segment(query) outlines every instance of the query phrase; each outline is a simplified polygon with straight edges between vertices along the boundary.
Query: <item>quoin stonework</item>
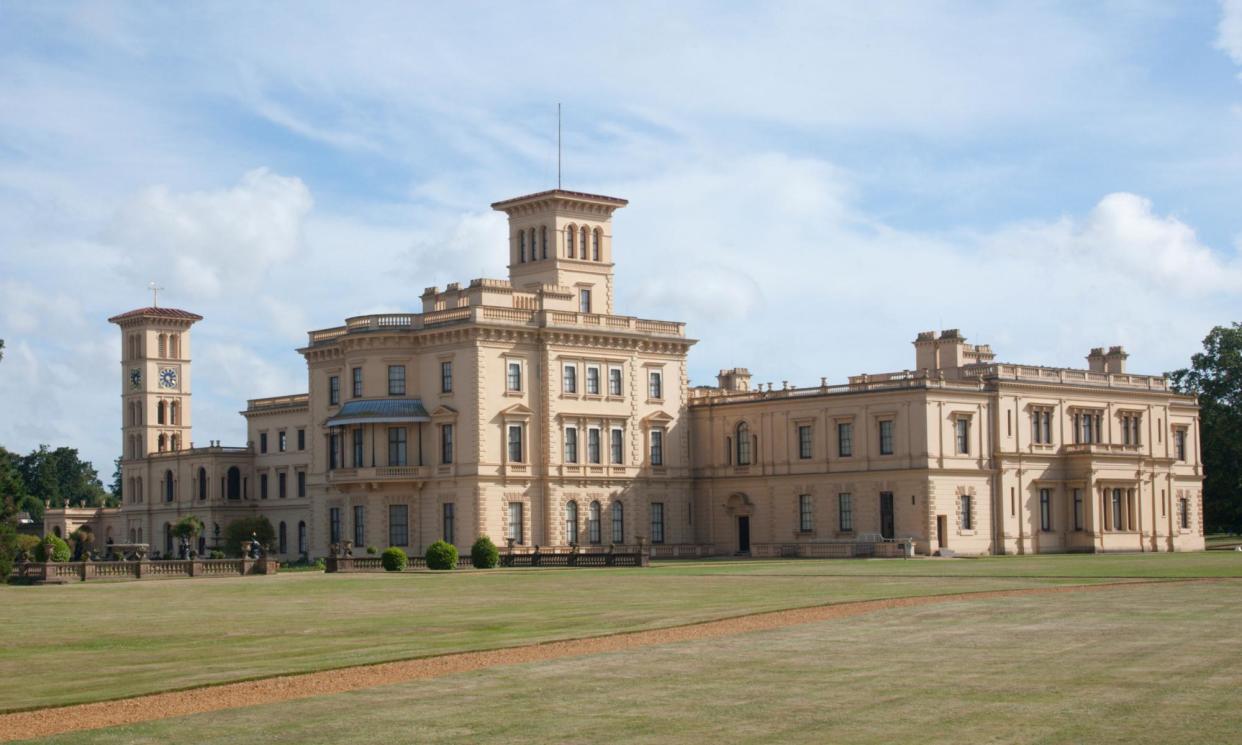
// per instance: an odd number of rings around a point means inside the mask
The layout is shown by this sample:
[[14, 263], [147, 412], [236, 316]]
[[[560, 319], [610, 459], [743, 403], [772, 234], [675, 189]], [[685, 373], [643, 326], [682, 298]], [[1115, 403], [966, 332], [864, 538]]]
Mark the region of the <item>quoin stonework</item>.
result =
[[311, 331], [304, 346], [309, 392], [247, 401], [248, 443], [233, 447], [195, 440], [192, 427], [191, 333], [201, 315], [154, 306], [113, 316], [121, 339], [122, 501], [120, 508], [49, 510], [45, 529], [63, 534], [89, 523], [99, 542], [144, 543], [167, 555], [176, 552], [171, 526], [192, 513], [208, 526], [196, 549], [211, 550], [234, 519], [263, 514], [277, 529], [275, 553], [286, 559], [324, 556], [334, 542], [422, 551], [439, 538], [466, 548], [481, 534], [522, 547], [648, 543], [656, 555], [781, 555], [832, 542], [911, 539], [919, 553], [1000, 554], [1076, 551], [1175, 551], [1203, 549], [1199, 413], [1195, 399], [1173, 393], [1164, 377], [1131, 374], [1122, 347], [1091, 349], [1084, 370], [997, 362], [989, 346], [969, 343], [957, 330], [918, 333], [909, 370], [855, 376], [842, 383], [799, 388], [753, 385], [745, 368], [721, 370], [715, 385], [690, 387], [686, 359], [693, 344], [682, 323], [618, 314], [614, 308], [613, 214], [626, 200], [557, 189], [495, 203], [509, 218], [509, 277], [425, 289], [420, 312], [353, 316], [337, 327]]

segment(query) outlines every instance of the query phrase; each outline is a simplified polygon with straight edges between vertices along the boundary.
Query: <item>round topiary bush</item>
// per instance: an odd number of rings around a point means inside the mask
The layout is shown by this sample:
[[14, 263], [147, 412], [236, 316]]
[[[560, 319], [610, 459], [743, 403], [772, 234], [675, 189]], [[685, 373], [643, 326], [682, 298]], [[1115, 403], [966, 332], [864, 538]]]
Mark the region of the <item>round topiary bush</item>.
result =
[[225, 555], [223, 551], [216, 549], [214, 549], [208, 552], [208, 558], [214, 560], [221, 560], [225, 558]]
[[425, 556], [427, 567], [433, 570], [450, 570], [455, 568], [458, 560], [458, 553], [455, 546], [441, 540], [430, 545], [427, 550]]
[[48, 534], [35, 548], [35, 560], [41, 562], [66, 562], [70, 560], [71, 552], [66, 542], [53, 534]]
[[406, 553], [401, 549], [397, 547], [390, 547], [381, 554], [381, 564], [386, 571], [397, 572], [401, 571], [406, 567], [408, 560]]
[[471, 547], [471, 556], [472, 564], [475, 568], [484, 569], [488, 569], [496, 567], [499, 562], [499, 553], [497, 548], [488, 536], [484, 535], [478, 538]]
[[377, 547], [373, 546], [366, 546], [366, 553], [369, 555], [374, 555], [378, 553]]

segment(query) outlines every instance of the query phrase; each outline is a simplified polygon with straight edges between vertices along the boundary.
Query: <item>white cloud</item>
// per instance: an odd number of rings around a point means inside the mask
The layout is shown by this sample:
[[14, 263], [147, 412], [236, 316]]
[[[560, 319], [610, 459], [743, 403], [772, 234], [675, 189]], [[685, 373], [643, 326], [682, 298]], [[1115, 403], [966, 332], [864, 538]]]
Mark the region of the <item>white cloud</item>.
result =
[[[1216, 46], [1230, 56], [1235, 63], [1242, 66], [1242, 0], [1221, 0], [1222, 16], [1218, 28]], [[1238, 75], [1242, 78], [1242, 72]]]
[[[157, 280], [166, 286], [174, 284], [190, 298], [217, 298], [227, 294], [257, 290], [266, 278], [267, 272], [274, 264], [295, 258], [302, 243], [302, 223], [314, 204], [309, 191], [300, 179], [280, 176], [260, 167], [245, 174], [236, 186], [223, 190], [186, 193], [175, 193], [163, 186], [151, 187], [123, 206], [105, 233], [105, 241], [120, 252], [123, 273], [135, 280]], [[154, 276], [156, 272], [172, 276]]]

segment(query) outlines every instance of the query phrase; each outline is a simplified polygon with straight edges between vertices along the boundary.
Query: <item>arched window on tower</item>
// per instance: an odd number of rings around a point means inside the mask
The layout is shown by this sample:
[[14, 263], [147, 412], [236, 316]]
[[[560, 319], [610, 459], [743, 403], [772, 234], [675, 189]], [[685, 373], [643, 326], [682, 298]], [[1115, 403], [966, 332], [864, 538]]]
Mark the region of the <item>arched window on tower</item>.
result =
[[519, 255], [519, 263], [524, 263], [526, 260], [526, 235], [525, 231], [520, 230], [518, 231]]
[[167, 334], [159, 334], [158, 339], [158, 353], [161, 358], [166, 357], [167, 353]]
[[751, 441], [748, 423], [742, 422], [737, 425], [735, 443], [736, 441], [737, 455], [736, 462], [738, 466], [745, 466], [751, 464]]
[[174, 358], [180, 358], [180, 339], [179, 334], [172, 334], [169, 336], [170, 350], [170, 356]]
[[528, 233], [529, 239], [529, 246], [530, 260], [534, 261], [538, 258], [537, 254], [536, 231], [534, 227], [530, 228]]
[[157, 424], [166, 424], [166, 402], [162, 400], [157, 403]]
[[571, 225], [566, 227], [566, 256], [569, 258], [575, 258], [576, 254], [575, 245], [577, 232], [575, 227]]
[[164, 494], [166, 503], [174, 501], [174, 479], [171, 470], [166, 470], [164, 477]]
[[171, 451], [178, 451], [180, 448], [180, 440], [178, 434], [174, 434], [170, 436]]
[[179, 404], [176, 400], [170, 403], [170, 425], [179, 425]]
[[165, 435], [161, 433], [158, 437], [158, 452], [165, 452], [167, 445], [167, 440]]
[[207, 488], [208, 486], [207, 473], [205, 468], [200, 467], [198, 470], [198, 497], [200, 501], [205, 501], [207, 498]]
[[597, 228], [593, 232], [592, 260], [596, 261], [600, 261], [601, 253], [601, 249], [602, 233], [601, 229]]
[[548, 241], [547, 230], [547, 225], [540, 227], [540, 237], [541, 259], [548, 259], [547, 243]]

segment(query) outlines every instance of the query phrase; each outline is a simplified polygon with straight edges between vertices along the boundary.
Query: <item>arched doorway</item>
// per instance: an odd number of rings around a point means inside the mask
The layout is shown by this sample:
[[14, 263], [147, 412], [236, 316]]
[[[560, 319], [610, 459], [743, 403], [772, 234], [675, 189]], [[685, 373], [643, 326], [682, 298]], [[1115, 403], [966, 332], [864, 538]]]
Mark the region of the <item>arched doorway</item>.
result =
[[749, 555], [751, 540], [750, 527], [754, 506], [748, 496], [742, 493], [733, 493], [727, 500], [725, 504], [726, 513], [733, 517], [736, 527], [736, 554], [741, 555]]

